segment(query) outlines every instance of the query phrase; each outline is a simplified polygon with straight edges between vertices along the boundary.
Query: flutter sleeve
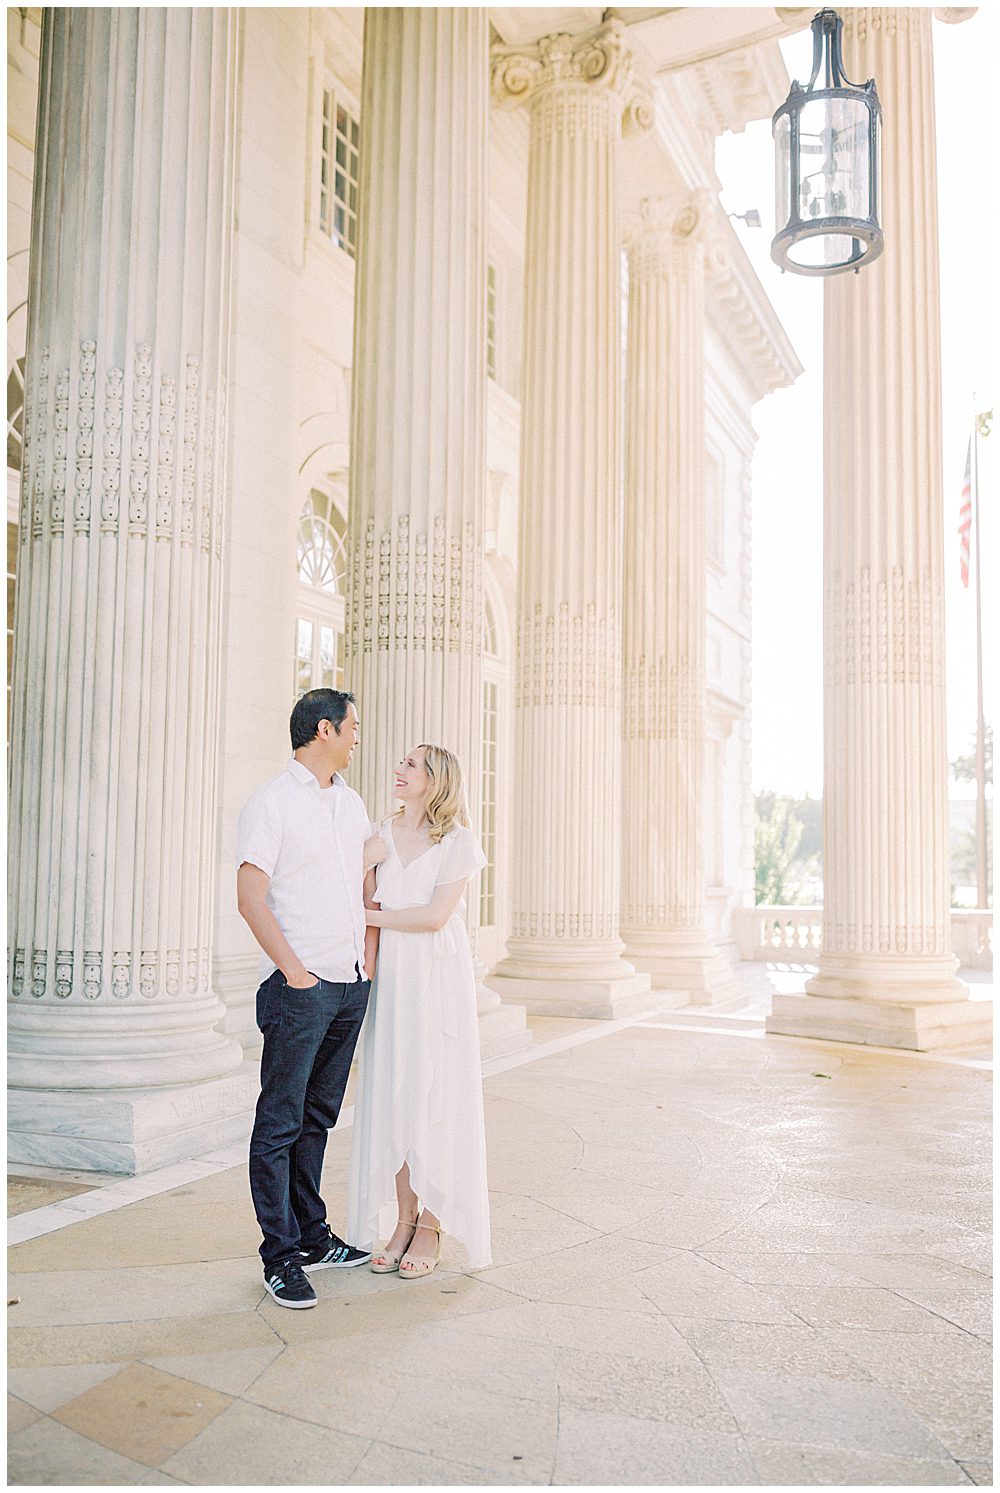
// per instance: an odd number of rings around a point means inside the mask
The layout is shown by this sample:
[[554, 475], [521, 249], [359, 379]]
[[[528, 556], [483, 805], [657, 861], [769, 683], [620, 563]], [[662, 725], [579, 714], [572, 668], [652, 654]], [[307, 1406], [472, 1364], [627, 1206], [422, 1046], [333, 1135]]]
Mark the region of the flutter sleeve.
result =
[[445, 852], [442, 857], [436, 881], [437, 886], [466, 880], [487, 865], [487, 858], [473, 832], [466, 827], [456, 826], [445, 838]]

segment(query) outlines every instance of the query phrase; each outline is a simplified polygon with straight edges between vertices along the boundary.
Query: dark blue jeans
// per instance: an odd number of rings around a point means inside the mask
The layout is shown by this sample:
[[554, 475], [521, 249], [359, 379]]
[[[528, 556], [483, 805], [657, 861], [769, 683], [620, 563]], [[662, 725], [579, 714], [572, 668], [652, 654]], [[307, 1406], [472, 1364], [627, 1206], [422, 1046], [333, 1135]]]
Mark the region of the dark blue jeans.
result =
[[325, 1206], [319, 1192], [328, 1131], [336, 1124], [368, 999], [370, 982], [337, 983], [321, 980], [302, 991], [288, 986], [282, 973], [276, 970], [257, 992], [257, 1024], [264, 1038], [261, 1066], [261, 1088], [250, 1145], [249, 1172], [254, 1209], [264, 1237], [259, 1251], [266, 1268], [285, 1261], [300, 1248], [311, 1249], [328, 1238]]

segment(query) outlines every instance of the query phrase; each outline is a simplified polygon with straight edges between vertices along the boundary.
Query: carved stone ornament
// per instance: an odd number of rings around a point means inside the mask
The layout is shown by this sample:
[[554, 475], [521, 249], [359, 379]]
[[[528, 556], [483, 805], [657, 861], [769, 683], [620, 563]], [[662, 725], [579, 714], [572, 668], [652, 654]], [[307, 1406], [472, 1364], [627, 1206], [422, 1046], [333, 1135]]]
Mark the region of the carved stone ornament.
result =
[[692, 191], [645, 197], [625, 216], [624, 231], [625, 244], [630, 248], [647, 238], [663, 238], [670, 242], [679, 244], [703, 240], [713, 227], [711, 219], [713, 196], [707, 188], [699, 188]]
[[519, 47], [494, 47], [491, 54], [491, 99], [497, 108], [510, 108], [533, 101], [544, 91], [556, 85], [584, 84], [617, 95], [621, 102], [623, 128], [627, 135], [650, 128], [653, 121], [652, 99], [646, 86], [635, 78], [632, 54], [624, 40], [625, 28], [623, 22], [613, 18], [592, 31], [578, 35], [558, 33], [543, 37], [535, 44]]

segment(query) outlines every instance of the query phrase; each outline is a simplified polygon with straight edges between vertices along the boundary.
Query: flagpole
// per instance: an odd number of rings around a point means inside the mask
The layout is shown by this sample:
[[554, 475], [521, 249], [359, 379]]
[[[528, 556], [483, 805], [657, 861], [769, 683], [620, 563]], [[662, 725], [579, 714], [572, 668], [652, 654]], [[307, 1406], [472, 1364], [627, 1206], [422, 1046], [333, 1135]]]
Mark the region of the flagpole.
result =
[[980, 520], [978, 470], [979, 421], [974, 417], [972, 435], [972, 499], [975, 553], [976, 597], [977, 697], [976, 775], [977, 906], [984, 910], [988, 904], [987, 867], [985, 730], [983, 672]]

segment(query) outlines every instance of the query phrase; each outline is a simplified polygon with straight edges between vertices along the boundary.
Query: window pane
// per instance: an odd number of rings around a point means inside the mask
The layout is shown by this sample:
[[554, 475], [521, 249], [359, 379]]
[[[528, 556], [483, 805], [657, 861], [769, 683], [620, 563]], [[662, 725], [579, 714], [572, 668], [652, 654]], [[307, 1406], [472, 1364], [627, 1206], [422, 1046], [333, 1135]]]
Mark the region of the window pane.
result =
[[496, 278], [495, 267], [491, 264], [487, 264], [486, 326], [486, 365], [488, 378], [496, 379], [497, 369], [496, 321]]
[[332, 627], [320, 626], [320, 660], [321, 682], [324, 687], [333, 687], [335, 681], [336, 661], [336, 636]]
[[333, 90], [327, 90], [324, 95], [324, 117], [330, 121], [329, 134], [324, 136], [325, 196], [321, 186], [321, 226], [339, 246], [354, 257], [357, 240], [357, 220], [359, 163], [358, 154], [359, 127], [346, 108], [336, 102]]
[[347, 571], [346, 536], [345, 523], [332, 497], [314, 490], [304, 504], [300, 517], [297, 553], [300, 584], [330, 594], [344, 594]]
[[296, 655], [295, 684], [296, 694], [299, 695], [312, 688], [313, 625], [309, 620], [298, 618], [296, 625]]

